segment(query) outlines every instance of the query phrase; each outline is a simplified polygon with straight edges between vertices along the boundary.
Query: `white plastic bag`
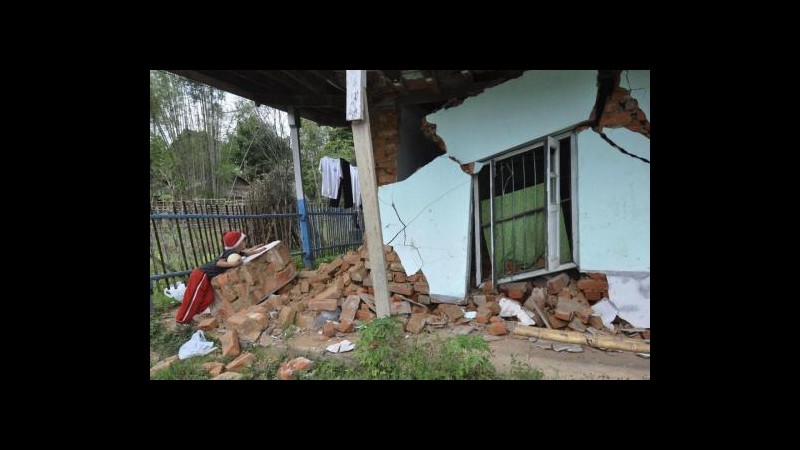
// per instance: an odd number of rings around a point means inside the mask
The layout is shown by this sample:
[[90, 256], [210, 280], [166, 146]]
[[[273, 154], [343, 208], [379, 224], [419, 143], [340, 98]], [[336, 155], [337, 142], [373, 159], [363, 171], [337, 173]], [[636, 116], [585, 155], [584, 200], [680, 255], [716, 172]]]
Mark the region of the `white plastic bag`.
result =
[[189, 341], [188, 341], [181, 346], [178, 353], [178, 358], [181, 360], [196, 356], [200, 356], [205, 355], [215, 350], [214, 343], [205, 339], [204, 334], [202, 330], [199, 330], [193, 334]]
[[164, 289], [164, 294], [169, 297], [173, 298], [176, 302], [182, 302], [186, 288], [183, 282], [179, 282], [176, 286], [170, 285]]
[[501, 308], [500, 317], [517, 317], [522, 324], [527, 325], [534, 325], [535, 323], [527, 312], [521, 306], [517, 301], [503, 297], [500, 298], [499, 305]]

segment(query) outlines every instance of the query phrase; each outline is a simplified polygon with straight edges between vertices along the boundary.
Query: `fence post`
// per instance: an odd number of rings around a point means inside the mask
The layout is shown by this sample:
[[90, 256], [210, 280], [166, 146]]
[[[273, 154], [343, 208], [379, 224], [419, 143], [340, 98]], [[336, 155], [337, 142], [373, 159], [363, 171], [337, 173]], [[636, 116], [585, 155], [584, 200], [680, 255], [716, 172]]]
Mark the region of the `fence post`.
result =
[[300, 119], [294, 107], [288, 107], [288, 121], [290, 128], [290, 142], [293, 158], [295, 186], [299, 219], [300, 230], [304, 264], [307, 269], [313, 268], [313, 259], [311, 254], [308, 227], [308, 218], [305, 207], [300, 161], [299, 142], [299, 138], [298, 129], [300, 125]]

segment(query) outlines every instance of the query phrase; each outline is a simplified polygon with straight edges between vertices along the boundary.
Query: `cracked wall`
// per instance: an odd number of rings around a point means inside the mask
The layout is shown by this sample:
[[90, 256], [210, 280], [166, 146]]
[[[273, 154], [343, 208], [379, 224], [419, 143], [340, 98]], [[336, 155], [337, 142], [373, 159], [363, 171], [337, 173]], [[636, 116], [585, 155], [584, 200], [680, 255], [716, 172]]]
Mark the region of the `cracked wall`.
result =
[[459, 302], [465, 297], [468, 271], [471, 177], [463, 172], [458, 165], [445, 156], [440, 156], [418, 170], [405, 180], [379, 187], [378, 192], [384, 243], [392, 245], [400, 257], [408, 275], [415, 273], [419, 268], [423, 269], [429, 284], [431, 296], [441, 302]]
[[[581, 269], [588, 271], [613, 271], [650, 272], [650, 165], [623, 154], [611, 146], [592, 130], [586, 130], [578, 134], [578, 162], [579, 256]], [[630, 106], [627, 112], [625, 106], [632, 97], [645, 117], [650, 118], [650, 71], [632, 71], [622, 71], [619, 84], [623, 89], [616, 88], [612, 97], [612, 106], [604, 110], [613, 112], [614, 117], [636, 115], [635, 109]], [[601, 116], [601, 126], [606, 125], [602, 130], [610, 139], [630, 153], [650, 159], [650, 140], [638, 129], [642, 124], [632, 124], [633, 128], [619, 123], [628, 121], [628, 117], [606, 121]], [[646, 134], [649, 135], [649, 121]]]
[[[482, 165], [479, 161], [544, 136], [572, 128], [586, 121], [594, 107], [597, 96], [597, 71], [528, 71], [518, 78], [486, 90], [478, 96], [466, 99], [462, 104], [426, 116], [432, 126], [423, 128], [423, 132], [431, 133], [434, 125], [438, 141], [448, 152], [421, 168], [404, 181], [396, 182], [396, 156], [399, 144], [397, 111], [376, 113], [378, 125], [373, 126], [379, 182], [379, 199], [384, 243], [394, 245], [409, 275], [420, 268], [424, 269], [433, 296], [445, 301], [460, 301], [465, 296], [469, 269], [471, 176], [467, 172], [476, 173]], [[614, 271], [649, 271], [649, 165], [620, 153], [593, 131], [588, 129], [577, 134], [578, 263], [581, 270]], [[618, 94], [623, 111], [628, 100], [635, 99], [637, 107], [649, 118], [649, 71], [622, 71], [619, 85], [629, 92], [630, 99]], [[606, 134], [618, 144], [631, 152], [649, 159], [649, 138], [625, 128], [605, 129]]]
[[461, 105], [428, 115], [427, 121], [437, 125], [437, 133], [446, 144], [448, 154], [464, 164], [479, 160], [584, 121], [594, 106], [597, 94], [597, 70], [566, 71], [531, 70], [517, 78], [488, 89], [474, 97], [467, 98]]

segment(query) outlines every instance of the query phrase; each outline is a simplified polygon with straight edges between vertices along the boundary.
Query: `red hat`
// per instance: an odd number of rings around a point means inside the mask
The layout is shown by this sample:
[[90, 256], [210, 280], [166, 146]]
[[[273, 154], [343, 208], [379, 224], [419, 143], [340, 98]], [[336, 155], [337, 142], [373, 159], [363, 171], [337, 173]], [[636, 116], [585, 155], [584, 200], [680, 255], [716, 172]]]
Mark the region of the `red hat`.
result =
[[224, 249], [229, 250], [234, 248], [244, 241], [247, 236], [243, 233], [236, 231], [230, 231], [225, 233], [223, 237]]

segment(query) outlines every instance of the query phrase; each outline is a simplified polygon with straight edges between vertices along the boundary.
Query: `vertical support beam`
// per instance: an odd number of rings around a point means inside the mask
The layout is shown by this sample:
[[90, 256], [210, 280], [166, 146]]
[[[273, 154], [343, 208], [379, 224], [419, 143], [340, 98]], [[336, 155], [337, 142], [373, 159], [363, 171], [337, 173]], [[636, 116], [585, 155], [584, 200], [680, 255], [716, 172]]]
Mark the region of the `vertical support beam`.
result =
[[371, 264], [371, 271], [377, 314], [379, 318], [390, 316], [389, 295], [386, 273], [386, 265], [383, 249], [383, 241], [377, 190], [377, 185], [366, 94], [366, 70], [347, 70], [347, 118], [352, 121], [353, 136], [361, 190], [365, 232], [368, 254]]
[[306, 212], [302, 180], [302, 176], [300, 163], [299, 140], [299, 135], [300, 119], [294, 107], [288, 107], [288, 120], [290, 128], [290, 146], [292, 151], [296, 197], [300, 224], [301, 244], [302, 248], [304, 265], [308, 269], [313, 268], [313, 258], [311, 257], [310, 244], [308, 225], [308, 216]]

